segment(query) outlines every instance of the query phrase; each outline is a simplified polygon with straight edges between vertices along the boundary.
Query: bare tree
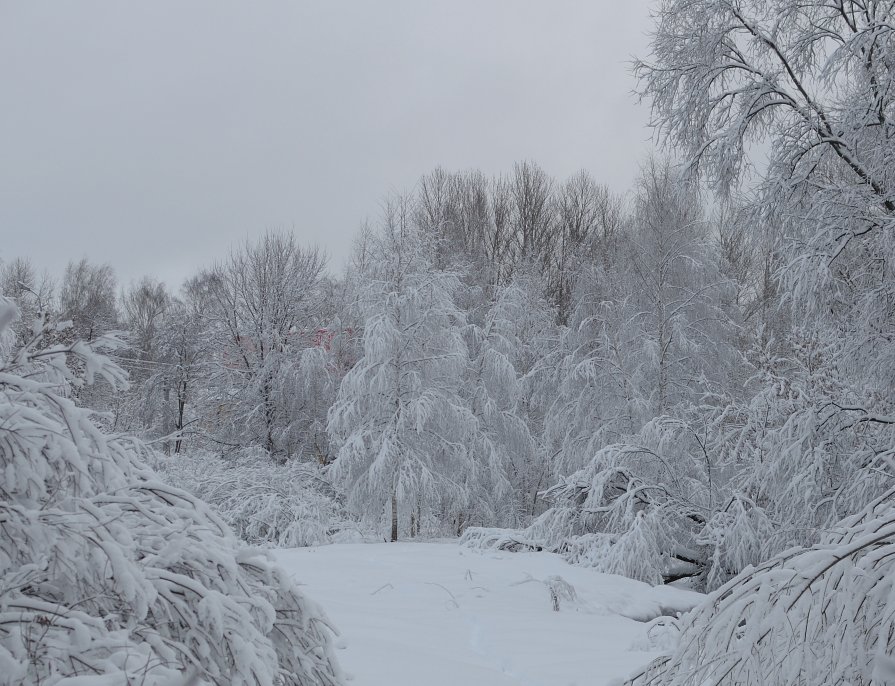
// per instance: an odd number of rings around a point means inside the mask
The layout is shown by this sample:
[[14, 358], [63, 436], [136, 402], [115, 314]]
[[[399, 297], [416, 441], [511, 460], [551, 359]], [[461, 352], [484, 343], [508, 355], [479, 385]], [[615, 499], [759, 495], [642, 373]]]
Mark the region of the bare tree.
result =
[[59, 291], [59, 317], [64, 320], [72, 320], [71, 337], [88, 341], [93, 341], [116, 327], [118, 320], [118, 312], [116, 304], [116, 278], [111, 265], [93, 265], [85, 258], [77, 262], [70, 262], [66, 268]]
[[155, 360], [155, 348], [162, 319], [170, 302], [170, 297], [164, 284], [150, 277], [144, 277], [139, 283], [131, 285], [123, 294], [121, 298], [124, 322], [129, 334], [132, 350], [144, 360]]
[[486, 251], [492, 264], [497, 265], [497, 273], [495, 281], [498, 285], [503, 285], [509, 282], [513, 275], [516, 251], [512, 223], [512, 196], [509, 179], [501, 177], [492, 180], [490, 185], [491, 197], [491, 210], [492, 224], [486, 240]]
[[513, 219], [519, 259], [522, 263], [531, 260], [545, 266], [549, 263], [554, 244], [553, 224], [554, 220], [554, 207], [552, 202], [553, 182], [544, 170], [532, 162], [526, 161], [515, 164], [510, 187], [512, 201]]
[[599, 185], [588, 172], [582, 170], [565, 181], [557, 191], [556, 206], [558, 229], [557, 244], [554, 251], [554, 263], [550, 276], [550, 289], [552, 298], [557, 306], [559, 323], [565, 324], [570, 313], [572, 294], [584, 260], [605, 259], [608, 253], [608, 245], [617, 233], [622, 222], [623, 208], [621, 200], [613, 195], [607, 187]]
[[247, 441], [261, 445], [273, 455], [283, 458], [288, 455], [287, 440], [290, 421], [284, 410], [283, 387], [293, 360], [288, 351], [300, 346], [315, 329], [320, 301], [318, 290], [325, 263], [325, 256], [317, 248], [305, 249], [299, 246], [292, 235], [267, 233], [257, 243], [247, 243], [207, 274], [207, 286], [211, 309], [209, 315], [221, 336], [218, 381], [222, 411], [231, 418], [228, 440], [241, 444]]

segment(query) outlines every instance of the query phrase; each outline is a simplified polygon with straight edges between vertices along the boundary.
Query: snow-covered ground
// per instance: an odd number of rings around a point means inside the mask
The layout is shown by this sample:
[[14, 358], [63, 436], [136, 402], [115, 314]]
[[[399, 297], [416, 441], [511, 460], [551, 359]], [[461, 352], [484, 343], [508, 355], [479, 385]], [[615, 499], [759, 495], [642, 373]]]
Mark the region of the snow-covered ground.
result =
[[[558, 556], [546, 553], [498, 553], [471, 551], [450, 543], [342, 544], [275, 551], [278, 561], [305, 585], [306, 593], [320, 603], [341, 632], [339, 660], [355, 686], [497, 686], [516, 683], [531, 686], [600, 686], [626, 675], [657, 655], [649, 650], [646, 621], [672, 608], [688, 609], [702, 598], [699, 594], [667, 587], [654, 588], [628, 579], [569, 565]], [[557, 613], [548, 586], [551, 578], [560, 598]], [[564, 583], [574, 588], [574, 599]]]

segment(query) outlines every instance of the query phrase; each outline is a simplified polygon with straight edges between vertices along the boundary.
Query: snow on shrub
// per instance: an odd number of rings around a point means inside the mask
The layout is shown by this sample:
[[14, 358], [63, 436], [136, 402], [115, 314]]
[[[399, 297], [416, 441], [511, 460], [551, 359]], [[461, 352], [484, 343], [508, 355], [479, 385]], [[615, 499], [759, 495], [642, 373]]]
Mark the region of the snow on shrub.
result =
[[709, 596], [706, 602], [681, 620], [681, 635], [675, 651], [661, 658], [627, 682], [631, 686], [680, 686], [694, 684], [796, 684], [805, 686], [895, 683], [895, 489], [891, 490], [860, 513], [844, 520], [820, 543], [809, 548], [792, 548], [756, 568], [749, 568]]
[[242, 539], [253, 545], [271, 545], [279, 547], [299, 547], [339, 542], [362, 541], [372, 537], [373, 533], [363, 527], [346, 513], [334, 489], [324, 476], [321, 468], [313, 464], [290, 460], [283, 464], [274, 463], [264, 450], [244, 450], [236, 459], [226, 460], [206, 452], [160, 458], [156, 466], [168, 482], [186, 490], [215, 507], [222, 518]]
[[[189, 684], [252, 684], [333, 685], [342, 682], [331, 652], [331, 629], [318, 609], [300, 594], [294, 583], [262, 554], [244, 549], [230, 530], [204, 503], [183, 491], [162, 483], [146, 465], [147, 450], [139, 441], [100, 432], [90, 412], [75, 405], [69, 397], [71, 386], [81, 384], [70, 369], [83, 369], [88, 382], [98, 376], [115, 385], [124, 384], [123, 372], [82, 342], [70, 346], [40, 347], [52, 331], [47, 327], [23, 348], [0, 358], [0, 624], [0, 682], [55, 685], [140, 683], [150, 686]], [[15, 307], [0, 299], [0, 338], [16, 315]]]
[[525, 529], [514, 531], [469, 528], [460, 542], [471, 547], [513, 550], [525, 549], [546, 550], [562, 554], [572, 563], [593, 567], [602, 572], [618, 574], [649, 583], [658, 584], [686, 576], [704, 575], [708, 554], [699, 537], [704, 525], [710, 494], [703, 455], [691, 449], [686, 423], [661, 416], [647, 425], [634, 442], [614, 444], [601, 449], [588, 465], [560, 481], [541, 495], [551, 506]]

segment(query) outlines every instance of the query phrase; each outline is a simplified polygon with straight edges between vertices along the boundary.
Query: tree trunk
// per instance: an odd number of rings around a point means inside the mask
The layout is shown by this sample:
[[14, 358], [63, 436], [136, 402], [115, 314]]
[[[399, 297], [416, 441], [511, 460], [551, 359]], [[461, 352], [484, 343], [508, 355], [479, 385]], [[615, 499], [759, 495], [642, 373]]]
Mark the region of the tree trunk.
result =
[[182, 443], [182, 434], [184, 426], [183, 422], [185, 410], [185, 387], [178, 395], [178, 413], [176, 426], [177, 432], [177, 438], [175, 443], [174, 454], [180, 454]]
[[394, 492], [391, 501], [391, 542], [396, 542], [398, 539], [398, 517], [397, 496]]

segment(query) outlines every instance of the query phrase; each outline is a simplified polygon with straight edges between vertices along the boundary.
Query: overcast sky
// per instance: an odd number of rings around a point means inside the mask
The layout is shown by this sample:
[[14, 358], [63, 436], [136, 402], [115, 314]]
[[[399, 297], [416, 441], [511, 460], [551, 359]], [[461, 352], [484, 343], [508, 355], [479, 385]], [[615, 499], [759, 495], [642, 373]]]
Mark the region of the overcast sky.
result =
[[628, 60], [647, 51], [648, 0], [490, 1], [224, 2], [220, 0], [164, 2], [53, 2], [0, 0], [0, 261], [23, 255], [58, 275], [69, 259], [83, 257], [112, 264], [123, 282], [151, 273], [176, 286], [197, 268], [224, 256], [233, 243], [272, 228], [293, 228], [300, 240], [322, 245], [337, 270], [349, 254], [354, 233], [364, 217], [376, 214], [382, 196], [392, 189], [410, 189], [420, 175], [440, 165], [450, 169], [477, 168], [489, 173], [508, 171], [516, 160], [533, 159], [558, 178], [587, 167], [599, 180], [620, 191], [629, 187], [650, 144], [646, 107], [636, 103]]

